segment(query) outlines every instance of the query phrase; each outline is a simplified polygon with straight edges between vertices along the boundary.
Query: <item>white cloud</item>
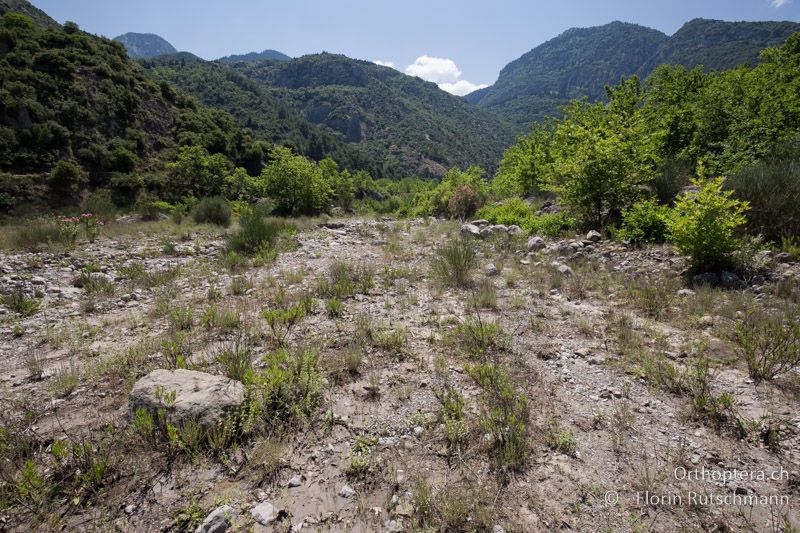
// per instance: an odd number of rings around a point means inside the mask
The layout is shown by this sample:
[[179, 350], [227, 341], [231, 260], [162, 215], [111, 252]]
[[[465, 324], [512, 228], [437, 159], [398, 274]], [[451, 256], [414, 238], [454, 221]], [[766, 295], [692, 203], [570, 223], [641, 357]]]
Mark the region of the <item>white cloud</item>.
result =
[[465, 80], [459, 80], [454, 83], [443, 83], [439, 84], [439, 88], [449, 93], [459, 96], [464, 96], [476, 90], [488, 87], [486, 84], [475, 84]]
[[772, 0], [771, 2], [773, 7], [775, 8], [779, 8], [790, 3], [792, 1], [790, 0]]
[[395, 68], [395, 63], [391, 61], [375, 60], [374, 59], [373, 63], [382, 66], [390, 67], [391, 68]]
[[427, 81], [433, 82], [438, 84], [439, 88], [449, 93], [459, 96], [463, 96], [478, 89], [488, 86], [484, 84], [477, 84], [461, 79], [461, 71], [452, 59], [424, 55], [417, 58], [414, 63], [406, 67], [405, 73], [412, 76], [417, 76]]
[[461, 72], [458, 68], [453, 60], [445, 58], [433, 57], [424, 55], [417, 58], [414, 63], [405, 68], [405, 73], [412, 76], [417, 76], [427, 81], [438, 83], [455, 82], [461, 77]]

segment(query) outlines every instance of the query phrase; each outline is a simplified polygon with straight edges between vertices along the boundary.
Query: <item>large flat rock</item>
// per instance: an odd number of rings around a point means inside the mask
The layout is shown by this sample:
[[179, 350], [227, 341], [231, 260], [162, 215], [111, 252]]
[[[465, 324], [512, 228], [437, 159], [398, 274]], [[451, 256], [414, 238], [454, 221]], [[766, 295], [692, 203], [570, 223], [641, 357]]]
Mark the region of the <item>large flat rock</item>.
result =
[[[129, 399], [129, 408], [132, 415], [141, 407], [155, 413], [162, 408], [168, 420], [172, 423], [179, 423], [193, 418], [203, 425], [209, 427], [224, 419], [227, 412], [240, 406], [244, 402], [245, 390], [243, 383], [224, 377], [196, 371], [180, 369], [176, 370], [159, 369], [138, 380], [132, 389]], [[174, 391], [174, 402], [170, 397]]]

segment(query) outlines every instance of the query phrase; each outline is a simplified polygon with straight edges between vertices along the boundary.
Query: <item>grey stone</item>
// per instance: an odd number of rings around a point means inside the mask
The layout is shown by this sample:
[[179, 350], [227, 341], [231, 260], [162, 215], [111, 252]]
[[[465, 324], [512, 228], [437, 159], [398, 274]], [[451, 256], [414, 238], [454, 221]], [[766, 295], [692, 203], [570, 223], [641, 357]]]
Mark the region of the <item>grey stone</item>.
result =
[[471, 222], [471, 224], [477, 226], [481, 226], [488, 225], [489, 223], [489, 221], [484, 219], [479, 219]]
[[466, 236], [481, 237], [481, 231], [479, 227], [473, 224], [463, 224], [460, 230], [461, 234]]
[[340, 490], [338, 495], [344, 498], [351, 498], [355, 496], [356, 492], [353, 488], [348, 485], [344, 485]]
[[698, 274], [693, 277], [693, 280], [696, 285], [709, 285], [714, 286], [719, 283], [719, 277], [716, 273], [710, 272], [706, 272], [704, 273]]
[[[240, 406], [244, 402], [245, 390], [243, 384], [225, 377], [201, 372], [182, 369], [172, 370], [158, 369], [137, 381], [129, 395], [129, 409], [133, 417], [137, 409], [142, 408], [154, 413], [161, 409], [172, 423], [179, 423], [192, 419], [209, 428], [224, 420], [227, 412]], [[165, 401], [164, 395], [174, 394], [174, 401]]]
[[492, 236], [494, 232], [493, 230], [487, 227], [482, 229], [481, 229], [479, 234], [481, 239], [485, 239]]
[[485, 268], [485, 272], [487, 276], [495, 276], [499, 274], [499, 272], [497, 268], [494, 264], [490, 263], [488, 264], [487, 264]]
[[263, 525], [269, 525], [277, 519], [277, 514], [272, 503], [267, 501], [268, 502], [261, 502], [253, 507], [250, 512], [251, 517], [257, 522]]
[[783, 263], [787, 263], [792, 261], [792, 256], [790, 253], [786, 252], [782, 252], [775, 255], [775, 258], [778, 262]]
[[235, 516], [235, 512], [233, 508], [227, 505], [223, 505], [218, 507], [208, 515], [202, 523], [195, 528], [195, 533], [225, 533], [232, 525], [231, 521]]
[[517, 225], [510, 225], [512, 226], [508, 227], [507, 233], [510, 235], [517, 235], [523, 232], [522, 228]]
[[681, 297], [685, 297], [694, 295], [695, 291], [691, 289], [685, 288], [684, 288], [677, 291], [677, 295]]
[[602, 238], [602, 234], [595, 230], [592, 230], [587, 233], [586, 238], [589, 241], [594, 242], [598, 242], [603, 239]]
[[721, 275], [721, 283], [723, 287], [732, 289], [740, 286], [741, 282], [740, 278], [734, 273], [725, 271]]
[[561, 264], [563, 265], [558, 266], [557, 269], [559, 273], [566, 276], [570, 276], [573, 275], [573, 271], [569, 266], [565, 265]]
[[527, 244], [529, 251], [537, 251], [545, 248], [546, 244], [543, 238], [538, 236], [534, 236], [529, 238]]
[[294, 476], [288, 481], [287, 486], [290, 488], [294, 488], [298, 487], [302, 485], [302, 480], [300, 476]]

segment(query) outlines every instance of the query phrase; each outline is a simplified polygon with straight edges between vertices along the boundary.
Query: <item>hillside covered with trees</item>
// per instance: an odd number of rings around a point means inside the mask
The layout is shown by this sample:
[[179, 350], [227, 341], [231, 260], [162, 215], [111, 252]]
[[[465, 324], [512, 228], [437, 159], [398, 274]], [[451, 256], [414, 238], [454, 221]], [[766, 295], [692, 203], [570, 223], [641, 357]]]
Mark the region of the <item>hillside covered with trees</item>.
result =
[[614, 22], [604, 26], [571, 29], [533, 49], [502, 69], [495, 84], [466, 96], [467, 101], [486, 109], [512, 122], [519, 128], [527, 129], [532, 121], [558, 115], [561, 107], [574, 98], [587, 97], [592, 101], [604, 98], [604, 85], [618, 83], [621, 77], [637, 74], [644, 80], [657, 66], [665, 63], [685, 66], [690, 69], [701, 64], [706, 70], [723, 70], [758, 63], [760, 50], [782, 44], [788, 36], [800, 29], [800, 24], [791, 22], [726, 22], [714, 20], [697, 19], [687, 23], [671, 37], [656, 30], [633, 24]]

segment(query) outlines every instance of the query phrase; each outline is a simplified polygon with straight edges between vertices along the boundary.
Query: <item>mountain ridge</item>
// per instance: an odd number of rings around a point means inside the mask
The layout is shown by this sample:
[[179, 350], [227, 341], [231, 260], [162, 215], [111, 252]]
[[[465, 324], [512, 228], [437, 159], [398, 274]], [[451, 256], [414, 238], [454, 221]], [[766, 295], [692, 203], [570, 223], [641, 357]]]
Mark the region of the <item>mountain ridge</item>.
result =
[[788, 21], [746, 22], [730, 22], [708, 19], [692, 19], [670, 36], [646, 26], [616, 21], [604, 25], [585, 28], [572, 28], [537, 46], [506, 65], [500, 72], [497, 81], [491, 86], [463, 97], [470, 103], [484, 108], [513, 123], [523, 132], [533, 121], [557, 114], [559, 109], [573, 98], [588, 97], [594, 100], [604, 97], [604, 85], [617, 83], [621, 77], [635, 75], [645, 78], [659, 65], [665, 63], [680, 64], [691, 68], [701, 63], [710, 70], [721, 70], [758, 62], [761, 49], [780, 44], [792, 33], [800, 30], [800, 23]]
[[123, 44], [128, 52], [128, 55], [133, 58], [150, 58], [162, 55], [174, 54], [179, 52], [173, 45], [163, 38], [158, 35], [150, 33], [141, 33], [129, 32], [112, 39]]

